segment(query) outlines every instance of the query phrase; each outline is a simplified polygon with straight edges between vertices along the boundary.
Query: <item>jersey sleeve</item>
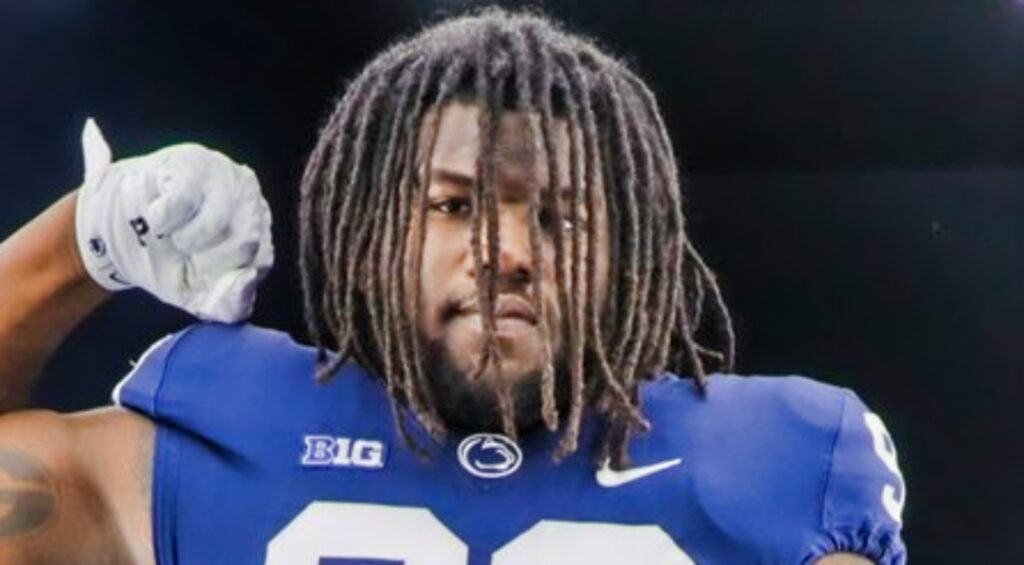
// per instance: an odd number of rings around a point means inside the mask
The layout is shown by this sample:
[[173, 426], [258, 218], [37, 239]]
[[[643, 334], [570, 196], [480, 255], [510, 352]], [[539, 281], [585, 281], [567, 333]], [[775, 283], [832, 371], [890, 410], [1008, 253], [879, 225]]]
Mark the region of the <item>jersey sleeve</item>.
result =
[[[277, 403], [281, 398], [269, 395], [267, 386], [253, 387], [253, 383], [267, 384], [269, 378], [289, 394], [311, 388], [312, 379], [288, 378], [295, 374], [314, 375], [314, 352], [298, 345], [285, 333], [247, 324], [227, 324], [199, 322], [157, 341], [139, 359], [132, 370], [115, 388], [112, 396], [116, 405], [141, 413], [157, 423], [182, 430], [216, 444], [234, 428], [252, 428], [250, 404], [258, 402]], [[225, 398], [245, 399], [226, 404]]]
[[158, 394], [163, 383], [170, 363], [181, 341], [198, 326], [194, 325], [177, 332], [167, 335], [153, 343], [134, 363], [128, 374], [116, 385], [111, 394], [112, 400], [115, 405], [136, 411], [153, 418], [159, 417], [157, 401]]
[[812, 563], [825, 554], [839, 552], [855, 553], [871, 559], [879, 565], [906, 563], [906, 549], [901, 537], [902, 513], [906, 497], [906, 488], [897, 461], [896, 450], [892, 439], [878, 415], [870, 411], [853, 392], [844, 389], [841, 416], [831, 451], [821, 511], [821, 531], [812, 548], [812, 554], [802, 562]]

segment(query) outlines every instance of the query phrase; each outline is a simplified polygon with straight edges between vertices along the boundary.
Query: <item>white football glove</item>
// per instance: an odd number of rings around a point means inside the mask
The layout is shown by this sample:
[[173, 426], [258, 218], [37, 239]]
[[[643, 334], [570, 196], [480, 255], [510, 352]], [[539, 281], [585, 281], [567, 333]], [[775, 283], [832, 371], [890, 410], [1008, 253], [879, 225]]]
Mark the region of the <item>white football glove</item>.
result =
[[139, 286], [166, 303], [179, 307], [202, 319], [229, 323], [243, 320], [251, 314], [258, 284], [273, 265], [270, 212], [253, 171], [220, 153], [193, 143], [174, 145], [144, 156], [111, 162], [111, 152], [94, 120], [87, 120], [82, 136], [86, 176], [78, 194], [76, 225], [79, 250], [87, 271], [98, 284], [113, 292]]

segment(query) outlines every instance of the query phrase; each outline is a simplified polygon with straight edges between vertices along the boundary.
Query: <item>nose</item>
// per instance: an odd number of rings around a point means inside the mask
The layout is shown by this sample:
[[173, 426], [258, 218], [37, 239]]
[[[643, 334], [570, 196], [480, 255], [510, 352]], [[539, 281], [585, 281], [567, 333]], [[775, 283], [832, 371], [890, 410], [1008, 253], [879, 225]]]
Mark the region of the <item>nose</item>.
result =
[[[498, 277], [503, 286], [520, 287], [530, 283], [534, 277], [529, 230], [529, 214], [514, 210], [503, 210], [499, 205], [498, 218], [499, 234], [497, 261]], [[486, 217], [483, 222], [480, 237], [481, 251], [485, 271], [495, 268], [490, 257], [488, 238], [488, 227]]]

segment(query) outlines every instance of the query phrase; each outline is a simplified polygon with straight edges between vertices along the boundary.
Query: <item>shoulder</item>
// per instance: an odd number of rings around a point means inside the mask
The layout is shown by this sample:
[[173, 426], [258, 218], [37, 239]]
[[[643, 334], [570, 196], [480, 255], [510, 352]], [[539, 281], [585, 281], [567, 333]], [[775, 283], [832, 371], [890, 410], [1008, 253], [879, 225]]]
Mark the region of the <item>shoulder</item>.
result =
[[[316, 349], [297, 343], [288, 333], [246, 324], [230, 325], [211, 323], [199, 323], [159, 340], [139, 358], [131, 372], [114, 388], [114, 403], [142, 414], [161, 425], [161, 429], [184, 431], [213, 445], [228, 446], [255, 437], [262, 431], [281, 430], [323, 417], [342, 416], [353, 419], [387, 404], [386, 394], [371, 376], [355, 364], [347, 364], [329, 385], [318, 384], [315, 379], [317, 355]], [[305, 407], [302, 411], [293, 410], [296, 405]]]
[[879, 416], [869, 410], [853, 391], [804, 377], [792, 376], [781, 377], [712, 375], [706, 393], [699, 392], [691, 380], [666, 375], [644, 388], [645, 410], [653, 424], [652, 439], [681, 446], [690, 456], [701, 504], [714, 519], [756, 539], [761, 531], [785, 531], [765, 543], [785, 543], [788, 548], [802, 548], [788, 559], [809, 563], [825, 554], [844, 551], [865, 555], [880, 563], [900, 563], [906, 556], [900, 535], [905, 488], [897, 463], [895, 446]]
[[758, 436], [759, 429], [769, 433], [778, 428], [794, 431], [800, 430], [828, 435], [836, 430], [845, 405], [860, 402], [852, 391], [801, 376], [758, 376], [712, 375], [709, 379], [706, 391], [700, 391], [693, 380], [667, 374], [644, 387], [643, 400], [646, 411], [655, 419], [671, 421], [680, 417], [688, 424], [736, 429], [741, 428]]
[[[724, 478], [734, 478], [738, 481], [750, 481], [753, 477], [738, 471], [751, 463], [757, 467], [757, 478], [773, 489], [794, 488], [796, 476], [804, 483], [824, 488], [832, 451], [841, 428], [846, 405], [860, 403], [851, 391], [806, 378], [793, 376], [782, 377], [711, 375], [706, 391], [700, 391], [693, 380], [666, 375], [643, 388], [643, 409], [653, 425], [652, 436], [663, 438], [671, 443], [684, 445], [701, 459], [701, 464], [712, 468]], [[811, 501], [813, 492], [809, 490], [807, 500]]]
[[264, 357], [268, 354], [277, 354], [284, 350], [299, 350], [303, 349], [290, 335], [282, 331], [246, 323], [240, 324], [224, 324], [212, 322], [198, 322], [156, 341], [142, 356], [162, 357], [164, 362], [185, 357], [191, 360], [242, 361], [256, 357]]
[[644, 391], [646, 396], [654, 397], [666, 395], [670, 396], [687, 395], [696, 398], [718, 394], [747, 401], [760, 401], [772, 399], [790, 399], [836, 397], [848, 393], [849, 389], [836, 386], [810, 377], [798, 375], [759, 375], [713, 374], [708, 377], [707, 393], [701, 393], [694, 380], [688, 377], [683, 377], [670, 373], [664, 373], [646, 385]]
[[176, 390], [183, 388], [197, 394], [216, 386], [227, 390], [240, 383], [253, 382], [254, 375], [305, 372], [311, 376], [315, 366], [315, 353], [311, 348], [298, 344], [285, 332], [247, 324], [224, 324], [203, 322], [194, 324], [155, 341], [133, 364], [133, 368], [114, 388], [112, 395], [115, 404], [130, 407], [151, 416], [159, 416], [161, 398], [175, 394]]

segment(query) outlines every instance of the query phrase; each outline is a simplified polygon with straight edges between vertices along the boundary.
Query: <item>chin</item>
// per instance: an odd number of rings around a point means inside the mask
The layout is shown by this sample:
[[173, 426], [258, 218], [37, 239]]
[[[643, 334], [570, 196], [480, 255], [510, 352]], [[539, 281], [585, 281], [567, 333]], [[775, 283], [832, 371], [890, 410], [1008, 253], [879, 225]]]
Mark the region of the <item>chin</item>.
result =
[[451, 364], [466, 376], [467, 380], [475, 375], [478, 382], [514, 384], [540, 372], [543, 368], [545, 352], [539, 329], [534, 325], [518, 319], [497, 319], [495, 336], [500, 364], [492, 358], [482, 372], [478, 372], [480, 356], [486, 343], [478, 318], [474, 317], [454, 322], [448, 329], [443, 342], [446, 355]]
[[[544, 357], [543, 344], [537, 331], [508, 341], [498, 329], [498, 346], [501, 359], [501, 372], [492, 362], [478, 375], [476, 369], [484, 342], [480, 331], [452, 331], [460, 328], [452, 325], [441, 339], [425, 339], [430, 384], [440, 412], [447, 425], [454, 429], [466, 431], [499, 431], [501, 420], [497, 405], [497, 392], [507, 386], [515, 398], [516, 413], [515, 418], [518, 430], [533, 429], [541, 420], [540, 382]], [[553, 361], [556, 373], [565, 372], [564, 360], [557, 356]], [[560, 406], [568, 400], [567, 390], [557, 391]], [[567, 381], [556, 378], [556, 386]]]
[[[527, 362], [526, 360], [500, 358], [500, 367], [492, 360], [476, 378], [477, 383], [497, 386], [504, 385], [515, 385], [526, 381], [535, 379], [543, 369], [541, 365], [532, 359]], [[471, 376], [475, 373], [467, 373]]]

